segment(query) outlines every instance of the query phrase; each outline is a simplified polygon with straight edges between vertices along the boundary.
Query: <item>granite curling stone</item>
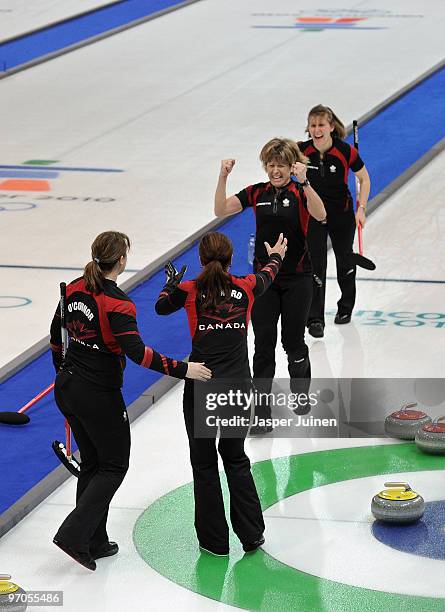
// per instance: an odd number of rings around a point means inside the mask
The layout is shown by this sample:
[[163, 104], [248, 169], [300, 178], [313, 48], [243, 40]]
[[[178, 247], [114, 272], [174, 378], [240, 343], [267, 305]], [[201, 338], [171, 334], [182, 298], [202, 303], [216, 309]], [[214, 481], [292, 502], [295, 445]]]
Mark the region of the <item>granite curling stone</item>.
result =
[[26, 596], [26, 592], [16, 584], [10, 581], [11, 577], [9, 574], [0, 574], [0, 612], [24, 612], [27, 608], [27, 602], [22, 600]]
[[411, 489], [410, 485], [406, 483], [388, 482], [384, 486], [388, 488], [375, 495], [372, 500], [371, 505], [371, 511], [374, 517], [379, 521], [396, 524], [405, 524], [412, 523], [418, 520], [423, 516], [425, 508], [425, 503], [423, 498], [417, 493]]
[[436, 419], [431, 423], [426, 424], [417, 431], [415, 438], [415, 442], [418, 448], [422, 451], [429, 454], [445, 454], [445, 416]]
[[400, 410], [392, 413], [385, 419], [385, 432], [388, 436], [408, 440], [414, 440], [417, 432], [422, 426], [428, 423], [431, 423], [431, 418], [423, 411], [411, 409], [417, 406], [417, 403], [407, 403]]

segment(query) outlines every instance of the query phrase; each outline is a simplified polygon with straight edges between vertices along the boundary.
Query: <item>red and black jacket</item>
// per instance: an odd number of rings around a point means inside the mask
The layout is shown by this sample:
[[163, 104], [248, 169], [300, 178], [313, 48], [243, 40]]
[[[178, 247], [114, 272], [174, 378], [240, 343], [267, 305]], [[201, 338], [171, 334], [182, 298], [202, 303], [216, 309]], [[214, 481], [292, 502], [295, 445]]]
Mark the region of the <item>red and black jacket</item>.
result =
[[283, 259], [277, 254], [273, 254], [260, 272], [242, 277], [231, 276], [231, 295], [215, 312], [203, 311], [201, 307], [201, 297], [198, 293], [195, 280], [183, 282], [176, 286], [167, 284], [160, 293], [155, 308], [157, 313], [161, 315], [170, 314], [184, 307], [187, 313], [192, 343], [191, 361], [204, 362], [212, 371], [213, 378], [250, 378], [247, 344], [247, 328], [254, 299], [262, 294], [269, 288], [280, 268]]
[[337, 206], [339, 211], [349, 207], [351, 196], [348, 186], [348, 180], [349, 168], [355, 173], [362, 169], [364, 164], [355, 147], [339, 139], [334, 138], [331, 148], [324, 152], [322, 158], [320, 153], [314, 146], [312, 139], [307, 141], [298, 143], [299, 148], [304, 155], [309, 158], [309, 165], [313, 167], [307, 169], [307, 177], [314, 189], [330, 210], [333, 204]]
[[276, 242], [281, 232], [288, 241], [288, 249], [279, 276], [312, 271], [307, 251], [306, 238], [310, 216], [307, 210], [306, 196], [297, 183], [292, 181], [280, 190], [275, 189], [270, 182], [251, 185], [236, 194], [243, 208], [253, 207], [256, 220], [256, 233], [255, 252], [256, 268], [260, 267], [268, 261], [268, 257], [264, 242], [268, 242], [272, 247]]
[[[70, 341], [65, 360], [66, 367], [74, 371], [84, 379], [107, 388], [118, 388], [122, 386], [126, 356], [139, 365], [178, 378], [184, 378], [187, 371], [187, 364], [162, 355], [143, 343], [137, 327], [135, 303], [111, 280], [105, 278], [103, 290], [99, 295], [86, 290], [84, 278], [80, 277], [66, 286], [66, 325]], [[51, 323], [50, 340], [54, 364], [57, 371], [62, 364], [62, 347], [60, 323], [60, 312], [58, 307]]]

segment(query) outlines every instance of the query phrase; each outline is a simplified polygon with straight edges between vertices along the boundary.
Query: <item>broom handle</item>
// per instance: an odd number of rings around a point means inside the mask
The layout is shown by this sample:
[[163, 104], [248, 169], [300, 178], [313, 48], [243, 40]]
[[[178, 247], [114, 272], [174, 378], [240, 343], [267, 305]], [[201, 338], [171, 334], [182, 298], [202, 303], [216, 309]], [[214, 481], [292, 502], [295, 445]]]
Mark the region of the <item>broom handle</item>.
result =
[[[66, 300], [66, 283], [62, 282], [60, 285], [60, 305], [61, 327], [62, 351], [62, 356], [64, 360], [66, 353], [68, 346], [68, 336], [66, 326], [65, 310]], [[67, 456], [69, 460], [72, 456], [71, 441], [71, 429], [69, 423], [65, 418], [66, 449]]]
[[67, 335], [65, 314], [66, 294], [66, 283], [62, 282], [60, 284], [60, 307], [61, 329], [62, 353], [62, 359], [64, 359], [66, 355], [67, 347]]
[[54, 383], [51, 383], [48, 387], [43, 390], [26, 404], [19, 410], [17, 412], [21, 414], [25, 412], [41, 399], [50, 393], [54, 388]]
[[69, 424], [67, 420], [65, 418], [65, 424], [66, 444], [66, 451], [68, 459], [71, 459], [72, 454], [71, 441], [72, 443], [71, 436], [71, 429]]
[[[353, 120], [353, 136], [354, 146], [358, 152], [359, 147], [358, 124], [357, 120]], [[355, 212], [357, 212], [359, 208], [360, 204], [360, 183], [356, 174], [355, 177], [356, 201], [356, 208]], [[359, 254], [363, 256], [363, 243], [362, 228], [361, 224], [358, 224], [358, 236]]]
[[[67, 332], [65, 324], [65, 310], [66, 288], [66, 284], [61, 282], [60, 287], [61, 298], [60, 301], [61, 329], [62, 339], [62, 353], [63, 357], [65, 356], [67, 340]], [[50, 393], [54, 388], [54, 383], [51, 383], [50, 385], [40, 392], [33, 398], [21, 408], [17, 412], [20, 414], [24, 413], [44, 397]]]
[[360, 223], [358, 226], [358, 239], [359, 253], [362, 257], [363, 255], [363, 244], [362, 227]]

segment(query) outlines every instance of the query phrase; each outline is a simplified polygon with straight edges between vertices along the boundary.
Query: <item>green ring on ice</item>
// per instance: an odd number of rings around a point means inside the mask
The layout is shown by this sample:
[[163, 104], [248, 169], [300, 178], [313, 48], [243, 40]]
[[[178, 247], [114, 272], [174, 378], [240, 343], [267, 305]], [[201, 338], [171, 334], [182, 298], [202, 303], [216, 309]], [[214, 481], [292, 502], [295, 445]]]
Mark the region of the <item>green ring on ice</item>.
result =
[[[314, 612], [318, 610], [349, 612], [360, 610], [383, 610], [400, 611], [410, 609], [416, 612], [444, 611], [445, 599], [383, 592], [348, 585], [308, 574], [278, 561], [262, 550], [245, 556], [237, 537], [231, 532], [230, 557], [215, 558], [199, 551], [193, 524], [194, 518], [193, 483], [188, 483], [168, 493], [151, 504], [137, 520], [133, 534], [136, 549], [149, 566], [175, 583], [204, 596], [233, 606], [249, 610]], [[346, 480], [396, 472], [444, 469], [444, 458], [420, 453], [414, 444], [403, 444], [368, 446], [307, 453], [258, 462], [252, 468], [263, 510], [283, 499], [309, 489]], [[224, 495], [227, 496], [226, 478], [222, 476]]]

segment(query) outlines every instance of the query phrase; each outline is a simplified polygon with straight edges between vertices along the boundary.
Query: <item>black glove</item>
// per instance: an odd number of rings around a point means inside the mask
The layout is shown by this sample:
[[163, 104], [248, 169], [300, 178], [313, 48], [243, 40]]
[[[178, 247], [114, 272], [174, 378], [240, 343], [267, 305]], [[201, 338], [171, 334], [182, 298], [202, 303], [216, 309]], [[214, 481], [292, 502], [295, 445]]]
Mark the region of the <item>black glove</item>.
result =
[[166, 275], [166, 285], [172, 287], [176, 287], [181, 281], [186, 271], [187, 267], [185, 264], [181, 269], [180, 272], [178, 272], [172, 262], [169, 259], [164, 268]]

